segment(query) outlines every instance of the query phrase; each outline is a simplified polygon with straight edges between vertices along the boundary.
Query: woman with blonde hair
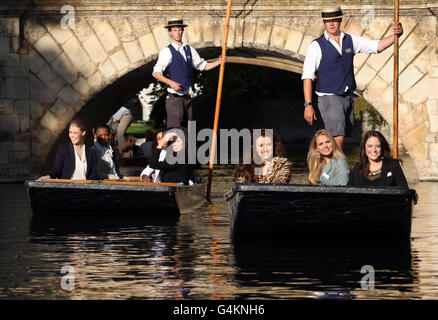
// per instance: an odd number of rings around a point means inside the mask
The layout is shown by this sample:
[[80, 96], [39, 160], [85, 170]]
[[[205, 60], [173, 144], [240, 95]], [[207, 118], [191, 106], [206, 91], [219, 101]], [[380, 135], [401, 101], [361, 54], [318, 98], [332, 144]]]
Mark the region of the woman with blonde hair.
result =
[[350, 170], [344, 154], [330, 133], [325, 128], [317, 131], [311, 140], [307, 157], [307, 161], [309, 169], [309, 182], [314, 185], [318, 184], [323, 185], [340, 185], [345, 186], [348, 182]]

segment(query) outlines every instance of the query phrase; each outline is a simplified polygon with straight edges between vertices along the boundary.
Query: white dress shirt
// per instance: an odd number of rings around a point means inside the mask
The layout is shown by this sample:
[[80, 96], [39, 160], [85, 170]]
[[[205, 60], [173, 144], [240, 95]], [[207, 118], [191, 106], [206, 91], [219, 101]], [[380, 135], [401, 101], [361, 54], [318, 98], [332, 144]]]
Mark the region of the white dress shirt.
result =
[[85, 151], [85, 145], [83, 146], [82, 155], [82, 160], [79, 156], [78, 153], [74, 147], [75, 161], [75, 170], [72, 176], [71, 180], [86, 180], [86, 176], [87, 166]]
[[[161, 50], [159, 54], [158, 60], [153, 69], [153, 73], [158, 72], [162, 74], [170, 64], [172, 60], [172, 55], [170, 50], [167, 46]], [[207, 64], [207, 61], [200, 57], [196, 50], [192, 46], [187, 45], [191, 49], [192, 63], [194, 68], [200, 71], [204, 70]], [[171, 44], [176, 50], [182, 54], [183, 58], [187, 61], [184, 49], [185, 45], [184, 43], [180, 46], [173, 42]], [[176, 91], [169, 87], [168, 87], [167, 91], [170, 93], [174, 93], [180, 95], [190, 94], [192, 97], [194, 93], [191, 87], [185, 92], [181, 93]]]
[[[308, 48], [306, 56], [303, 67], [302, 80], [307, 79], [311, 79], [313, 82], [316, 78], [316, 73], [319, 67], [321, 60], [322, 56], [322, 52], [318, 42], [316, 41], [312, 41]], [[353, 47], [354, 53], [378, 53], [378, 46], [380, 40], [373, 40], [352, 34], [348, 34], [352, 37]], [[341, 43], [340, 45], [335, 41], [329, 37], [327, 31], [324, 31], [324, 37], [336, 48], [340, 55], [342, 55], [342, 40], [346, 34], [342, 32], [340, 34]], [[324, 95], [334, 95], [329, 93], [321, 93], [316, 91], [317, 95], [321, 96]], [[347, 85], [345, 91], [349, 90]]]

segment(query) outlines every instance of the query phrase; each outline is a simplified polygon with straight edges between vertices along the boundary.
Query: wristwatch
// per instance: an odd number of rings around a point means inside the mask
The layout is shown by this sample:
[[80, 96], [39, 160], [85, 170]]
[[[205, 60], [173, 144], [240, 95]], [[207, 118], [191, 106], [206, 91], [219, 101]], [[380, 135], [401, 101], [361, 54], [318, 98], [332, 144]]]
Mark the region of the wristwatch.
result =
[[304, 102], [304, 107], [306, 107], [312, 105], [312, 102]]

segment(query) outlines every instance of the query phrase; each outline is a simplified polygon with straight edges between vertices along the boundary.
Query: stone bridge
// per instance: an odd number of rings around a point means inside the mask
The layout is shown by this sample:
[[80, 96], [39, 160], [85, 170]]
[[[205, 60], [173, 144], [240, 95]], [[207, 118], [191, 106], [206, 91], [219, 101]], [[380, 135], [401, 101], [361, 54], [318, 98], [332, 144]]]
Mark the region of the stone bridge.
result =
[[[144, 0], [90, 1], [70, 0], [66, 2], [57, 0], [11, 1], [3, 0], [0, 9], [0, 180], [22, 179], [38, 171], [47, 158], [55, 141], [71, 119], [104, 89], [147, 65], [148, 78], [159, 50], [169, 43], [168, 33], [163, 27], [169, 17], [181, 17], [189, 24], [184, 40], [203, 52], [209, 58], [217, 57], [222, 43], [226, 6], [226, 0], [172, 0], [164, 1]], [[438, 1], [401, 1], [400, 17], [404, 27], [404, 34], [400, 40], [400, 126], [400, 140], [415, 162], [420, 180], [433, 180], [438, 178], [438, 84], [437, 23]], [[261, 65], [300, 73], [308, 44], [324, 32], [319, 10], [326, 1], [260, 0], [234, 0], [228, 41], [230, 62]], [[356, 55], [355, 68], [358, 92], [392, 125], [393, 48], [378, 55]], [[393, 16], [392, 1], [356, 1], [331, 2], [341, 5], [344, 13], [343, 29], [348, 32], [379, 40], [390, 34]], [[145, 87], [149, 83], [136, 83], [133, 76], [132, 81], [133, 90]], [[73, 11], [60, 11], [67, 3]], [[64, 29], [60, 22], [65, 21], [70, 28]]]

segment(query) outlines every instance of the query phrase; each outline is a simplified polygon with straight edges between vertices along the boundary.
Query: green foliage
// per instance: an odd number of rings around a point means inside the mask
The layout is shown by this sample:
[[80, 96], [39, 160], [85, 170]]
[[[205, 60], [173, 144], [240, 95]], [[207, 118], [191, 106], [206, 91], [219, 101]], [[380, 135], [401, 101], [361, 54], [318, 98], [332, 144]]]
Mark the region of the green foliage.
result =
[[376, 109], [372, 107], [372, 105], [367, 102], [363, 97], [358, 96], [355, 101], [354, 113], [356, 121], [361, 119], [364, 112], [368, 112], [371, 119], [380, 122], [384, 121], [383, 117], [380, 114]]
[[146, 130], [151, 130], [154, 132], [158, 131], [144, 121], [137, 121], [133, 123], [127, 128], [127, 129], [126, 133], [132, 135], [142, 136], [144, 135]]

